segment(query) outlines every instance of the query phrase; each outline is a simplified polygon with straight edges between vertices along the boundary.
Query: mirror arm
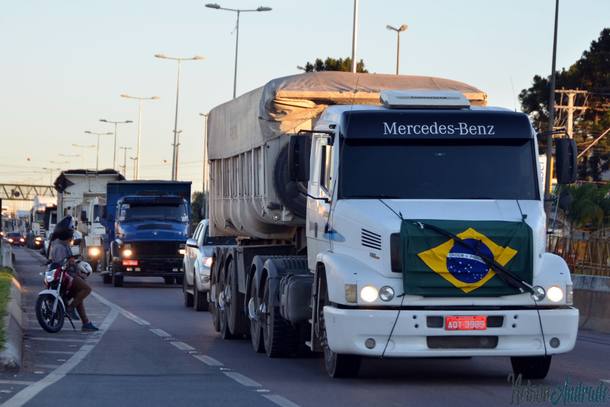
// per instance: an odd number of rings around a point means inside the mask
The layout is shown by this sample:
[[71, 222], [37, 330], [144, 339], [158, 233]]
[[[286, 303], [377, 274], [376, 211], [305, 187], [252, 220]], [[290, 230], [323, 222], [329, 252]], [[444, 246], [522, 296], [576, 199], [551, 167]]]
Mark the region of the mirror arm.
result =
[[305, 193], [306, 197], [316, 200], [320, 200], [325, 202], [326, 203], [330, 203], [330, 199], [325, 197], [317, 197], [313, 196], [308, 193]]

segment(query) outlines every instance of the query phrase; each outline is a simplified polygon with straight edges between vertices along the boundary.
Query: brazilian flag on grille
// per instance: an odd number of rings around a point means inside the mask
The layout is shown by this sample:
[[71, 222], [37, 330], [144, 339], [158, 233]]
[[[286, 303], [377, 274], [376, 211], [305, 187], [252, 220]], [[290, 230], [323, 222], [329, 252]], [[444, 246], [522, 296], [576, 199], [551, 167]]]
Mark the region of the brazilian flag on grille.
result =
[[[532, 230], [525, 222], [493, 221], [413, 220], [403, 220], [400, 233], [403, 282], [405, 293], [411, 295], [450, 297], [476, 297], [518, 294], [520, 291], [504, 282], [483, 260], [477, 253], [494, 260], [527, 283], [532, 284], [533, 266]], [[443, 234], [437, 231], [421, 227], [418, 223], [433, 225], [455, 235], [471, 247], [466, 247]]]

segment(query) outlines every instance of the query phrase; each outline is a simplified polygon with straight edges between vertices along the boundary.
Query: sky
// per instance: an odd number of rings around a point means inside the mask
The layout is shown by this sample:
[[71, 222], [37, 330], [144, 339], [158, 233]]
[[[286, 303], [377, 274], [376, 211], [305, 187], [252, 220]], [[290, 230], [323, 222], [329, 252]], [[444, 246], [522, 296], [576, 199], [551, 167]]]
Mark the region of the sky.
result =
[[[202, 190], [202, 143], [203, 119], [198, 115], [231, 98], [235, 39], [235, 13], [205, 8], [205, 0], [60, 0], [21, 0], [4, 3], [0, 19], [0, 36], [3, 40], [0, 55], [0, 182], [48, 184], [58, 173], [43, 168], [95, 168], [95, 149], [77, 149], [72, 144], [96, 145], [96, 137], [83, 132], [108, 132], [114, 129], [98, 119], [137, 121], [137, 103], [120, 98], [120, 93], [161, 98], [143, 104], [142, 140], [140, 178], [169, 179], [171, 171], [171, 148], [175, 105], [176, 63], [152, 57], [157, 53], [185, 57], [202, 54], [206, 60], [186, 62], [182, 65], [179, 117], [181, 136], [179, 179], [193, 181], [193, 190]], [[469, 83], [487, 92], [490, 104], [518, 110], [518, 92], [530, 85], [533, 76], [550, 74], [554, 0], [521, 0], [501, 1], [479, 0], [360, 0], [357, 58], [363, 58], [370, 73], [393, 73], [395, 69], [396, 37], [385, 26], [407, 24], [409, 29], [401, 35], [401, 73], [444, 77]], [[319, 57], [348, 57], [351, 53], [353, 0], [218, 0], [223, 7], [252, 9], [261, 5], [271, 7], [273, 11], [241, 14], [237, 95], [261, 86], [273, 78], [300, 73], [296, 67]], [[573, 64], [610, 21], [610, 0], [561, 0], [557, 60], [558, 69]], [[100, 147], [100, 168], [112, 168], [113, 136], [102, 136]], [[118, 146], [136, 147], [136, 123], [119, 127]], [[132, 173], [131, 160], [127, 158], [129, 177]]]

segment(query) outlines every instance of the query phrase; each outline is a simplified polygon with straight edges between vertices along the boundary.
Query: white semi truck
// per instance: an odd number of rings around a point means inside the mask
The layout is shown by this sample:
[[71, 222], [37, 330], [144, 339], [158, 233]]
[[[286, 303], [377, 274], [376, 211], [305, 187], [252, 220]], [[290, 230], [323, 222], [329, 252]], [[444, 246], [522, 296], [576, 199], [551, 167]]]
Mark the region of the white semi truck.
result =
[[[214, 324], [223, 338], [250, 336], [254, 350], [275, 357], [293, 355], [305, 350], [323, 353], [326, 370], [331, 377], [354, 376], [363, 358], [510, 356], [514, 373], [527, 378], [545, 378], [553, 355], [568, 352], [575, 346], [579, 311], [572, 306], [572, 285], [569, 268], [561, 258], [545, 251], [546, 222], [536, 134], [525, 114], [486, 106], [486, 94], [470, 85], [441, 78], [326, 72], [280, 78], [209, 111], [208, 144], [210, 171], [210, 236], [235, 236], [237, 245], [215, 247], [212, 269], [210, 298]], [[557, 139], [557, 182], [574, 182], [576, 145], [569, 139]]]
[[68, 215], [73, 216], [77, 224], [77, 231], [74, 244], [79, 247], [77, 251], [76, 247], [72, 252], [79, 252], [92, 266], [95, 271], [104, 251], [102, 245], [101, 239], [105, 232], [105, 228], [101, 221], [103, 208], [105, 204], [106, 186], [109, 182], [125, 180], [123, 176], [117, 171], [110, 169], [98, 171], [75, 169], [61, 172], [54, 184], [57, 193], [57, 205], [58, 221]]

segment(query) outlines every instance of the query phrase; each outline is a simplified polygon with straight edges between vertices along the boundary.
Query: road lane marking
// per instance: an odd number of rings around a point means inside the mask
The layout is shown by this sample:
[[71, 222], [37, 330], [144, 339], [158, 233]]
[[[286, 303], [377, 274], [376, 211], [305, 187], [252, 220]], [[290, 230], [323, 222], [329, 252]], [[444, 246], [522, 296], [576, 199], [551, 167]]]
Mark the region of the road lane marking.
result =
[[169, 343], [180, 350], [185, 351], [187, 351], [194, 350], [195, 348], [183, 342], [179, 341], [173, 341]]
[[223, 372], [226, 376], [232, 379], [242, 385], [248, 387], [261, 387], [263, 386], [259, 383], [249, 378], [248, 377], [237, 372], [231, 371], [225, 371], [227, 372]]
[[58, 368], [51, 372], [40, 380], [16, 393], [13, 397], [7, 400], [3, 405], [5, 407], [18, 407], [22, 406], [31, 400], [44, 389], [62, 379], [86, 357], [100, 340], [112, 324], [116, 319], [119, 313], [115, 308], [111, 308], [111, 310], [104, 320], [100, 327], [100, 334], [98, 340], [93, 344], [85, 344], [77, 351], [63, 364]]
[[0, 384], [11, 385], [31, 385], [37, 382], [30, 381], [12, 380], [0, 380]]
[[50, 369], [56, 369], [60, 367], [62, 365], [46, 364], [36, 364], [33, 366], [37, 368]]
[[88, 343], [93, 342], [89, 339], [80, 339], [64, 338], [38, 337], [27, 337], [24, 339], [29, 340], [39, 341], [60, 342], [73, 342]]
[[300, 407], [299, 405], [289, 400], [282, 396], [274, 394], [269, 395], [263, 394], [262, 396], [267, 399], [281, 407]]
[[50, 354], [67, 355], [71, 355], [75, 352], [67, 351], [50, 351], [40, 350], [38, 351], [34, 351], [37, 353]]
[[151, 332], [160, 337], [171, 337], [171, 335], [162, 329], [154, 328], [155, 329], [150, 329]]
[[223, 366], [223, 363], [209, 356], [205, 355], [193, 355], [193, 357], [199, 360], [209, 366], [216, 367]]
[[610, 379], [601, 379], [601, 381], [606, 383], [610, 384]]
[[149, 326], [150, 324], [149, 322], [137, 316], [103, 297], [99, 294], [93, 291], [92, 294], [97, 300], [111, 308], [115, 309], [119, 312], [125, 317], [142, 326]]

